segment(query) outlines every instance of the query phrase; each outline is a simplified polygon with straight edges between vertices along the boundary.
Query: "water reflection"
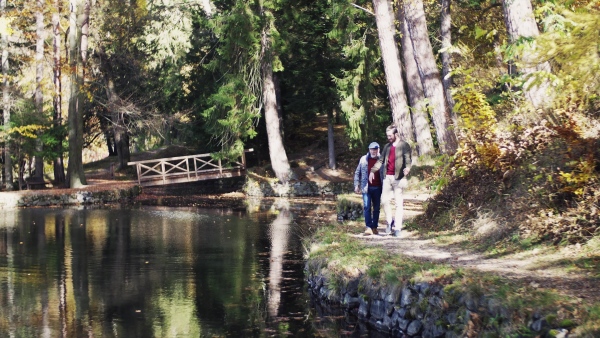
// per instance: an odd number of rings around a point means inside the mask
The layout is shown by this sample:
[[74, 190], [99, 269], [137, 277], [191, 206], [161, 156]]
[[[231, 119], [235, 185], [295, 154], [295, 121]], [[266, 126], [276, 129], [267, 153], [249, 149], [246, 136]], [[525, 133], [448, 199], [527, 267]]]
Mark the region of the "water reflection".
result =
[[301, 245], [295, 230], [294, 209], [285, 203], [275, 203], [269, 212], [258, 210], [248, 214], [226, 210], [175, 209], [171, 208], [93, 210], [79, 209], [33, 209], [0, 212], [0, 337], [135, 337], [292, 336], [338, 335], [340, 323], [336, 323], [328, 335], [320, 319], [311, 319], [308, 299], [303, 290], [303, 266]]
[[[267, 314], [265, 293], [275, 296], [281, 291], [272, 292], [270, 287], [279, 288], [265, 276], [273, 274], [260, 264], [259, 255], [262, 244], [270, 238], [274, 241], [272, 246], [277, 248], [277, 274], [281, 279], [287, 238], [279, 238], [281, 227], [289, 224], [289, 213], [283, 212], [278, 217], [259, 213], [249, 218], [230, 211], [153, 209], [148, 210], [51, 210], [34, 209], [4, 212], [0, 221], [0, 336], [17, 337], [175, 337], [255, 335], [266, 330], [268, 315], [277, 316], [277, 307]], [[287, 309], [297, 305], [287, 304]], [[288, 214], [286, 222], [282, 216]], [[265, 288], [266, 279], [270, 284]]]
[[287, 249], [288, 236], [291, 219], [289, 209], [284, 207], [279, 213], [276, 218], [272, 223], [270, 228], [271, 250], [270, 258], [269, 281], [268, 308], [268, 314], [271, 316], [277, 316], [281, 297], [281, 283], [283, 271], [283, 265], [284, 255]]

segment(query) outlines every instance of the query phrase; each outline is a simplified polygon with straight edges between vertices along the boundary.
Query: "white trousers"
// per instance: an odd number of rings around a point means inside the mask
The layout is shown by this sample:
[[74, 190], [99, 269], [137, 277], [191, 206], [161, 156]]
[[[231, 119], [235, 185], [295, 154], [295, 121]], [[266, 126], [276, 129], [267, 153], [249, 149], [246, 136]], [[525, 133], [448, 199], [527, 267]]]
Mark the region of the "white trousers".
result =
[[[382, 184], [383, 188], [382, 189], [381, 203], [383, 207], [386, 217], [387, 225], [391, 224], [393, 218], [395, 221], [395, 230], [401, 230], [403, 218], [403, 190], [407, 187], [408, 183], [407, 179], [396, 180], [394, 175], [386, 175]], [[392, 214], [392, 199], [394, 199], [396, 208], [395, 209], [395, 214]]]

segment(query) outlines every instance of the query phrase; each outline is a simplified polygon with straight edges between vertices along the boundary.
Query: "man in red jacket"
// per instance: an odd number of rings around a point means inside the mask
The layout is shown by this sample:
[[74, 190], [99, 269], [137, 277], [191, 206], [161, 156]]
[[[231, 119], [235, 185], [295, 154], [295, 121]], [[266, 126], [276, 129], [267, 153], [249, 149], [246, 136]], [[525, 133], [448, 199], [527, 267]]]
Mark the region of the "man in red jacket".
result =
[[[386, 215], [386, 219], [387, 223], [386, 232], [394, 236], [398, 237], [402, 228], [403, 208], [403, 190], [408, 186], [407, 177], [410, 171], [412, 161], [411, 154], [411, 148], [409, 144], [402, 140], [395, 125], [391, 125], [386, 128], [386, 135], [389, 143], [384, 147], [380, 157], [376, 164], [371, 168], [369, 176], [369, 182], [372, 182], [378, 170], [379, 171], [383, 187], [382, 190], [381, 202]], [[392, 210], [391, 201], [393, 197], [396, 204], [395, 216], [392, 216]]]

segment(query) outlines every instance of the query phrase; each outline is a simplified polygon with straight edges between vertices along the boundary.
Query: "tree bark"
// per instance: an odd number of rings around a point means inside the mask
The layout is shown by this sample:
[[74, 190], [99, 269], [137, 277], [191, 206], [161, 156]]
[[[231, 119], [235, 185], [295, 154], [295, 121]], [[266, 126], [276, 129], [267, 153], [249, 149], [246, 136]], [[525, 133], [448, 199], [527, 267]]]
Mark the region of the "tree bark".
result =
[[[6, 30], [2, 30], [1, 37], [2, 61], [2, 73], [3, 77], [2, 88], [2, 99], [3, 123], [6, 128], [10, 125], [11, 109], [9, 72], [9, 68], [8, 33]], [[4, 185], [6, 191], [13, 191], [13, 171], [11, 141], [8, 135], [4, 141]], [[6, 8], [7, 0], [0, 0], [0, 9], [3, 18], [6, 18]]]
[[118, 160], [117, 170], [122, 170], [126, 168], [127, 164], [130, 160], [129, 137], [125, 122], [125, 115], [120, 111], [119, 104], [120, 99], [115, 90], [114, 82], [110, 71], [106, 71], [106, 67], [104, 67], [106, 72], [106, 89], [108, 100], [108, 108], [111, 117], [114, 140], [114, 146]]
[[328, 150], [329, 168], [332, 169], [336, 169], [337, 165], [336, 164], [335, 143], [334, 134], [334, 130], [333, 126], [334, 122], [334, 115], [332, 110], [328, 110], [327, 116], [328, 126]]
[[[44, 20], [43, 16], [44, 2], [41, 0], [36, 1], [36, 10], [35, 14], [36, 22], [36, 50], [35, 54], [36, 72], [36, 87], [34, 95], [34, 100], [36, 111], [38, 115], [38, 118], [43, 119], [43, 92], [42, 88], [43, 72], [44, 44]], [[40, 131], [36, 140], [36, 152], [34, 161], [35, 165], [35, 177], [42, 178], [44, 173], [43, 150], [43, 145], [42, 138], [38, 136], [42, 133]]]
[[406, 94], [402, 77], [401, 64], [396, 42], [394, 37], [395, 33], [395, 27], [393, 21], [393, 11], [389, 0], [373, 0], [373, 4], [374, 8], [379, 40], [384, 67], [389, 97], [393, 120], [397, 127], [402, 138], [406, 141], [410, 143], [414, 142], [412, 123], [410, 118]]
[[117, 156], [116, 150], [114, 145], [112, 133], [108, 130], [107, 129], [104, 133], [104, 136], [105, 138], [109, 157], [113, 156]]
[[440, 31], [442, 47], [441, 57], [442, 63], [442, 83], [444, 90], [447, 105], [452, 117], [454, 125], [456, 126], [458, 122], [455, 113], [453, 113], [454, 101], [451, 94], [452, 78], [450, 77], [451, 67], [451, 54], [449, 49], [452, 45], [451, 34], [451, 0], [441, 0], [441, 27]]
[[[535, 52], [535, 44], [532, 43], [525, 48], [520, 56], [520, 62], [523, 66], [519, 70], [523, 75], [526, 80], [523, 86], [525, 96], [534, 108], [547, 108], [551, 102], [553, 98], [549, 89], [551, 85], [547, 78], [538, 83], [534, 83], [532, 74], [539, 71], [550, 73], [551, 69], [549, 62], [537, 63]], [[539, 30], [533, 14], [532, 6], [530, 0], [504, 0], [502, 3], [506, 28], [508, 33], [510, 42], [515, 43], [521, 38], [531, 38], [539, 35]]]
[[68, 39], [69, 43], [69, 63], [71, 71], [70, 78], [69, 117], [68, 118], [69, 128], [68, 137], [69, 141], [68, 180], [70, 188], [77, 188], [87, 184], [83, 168], [82, 152], [83, 148], [83, 118], [80, 103], [80, 87], [82, 83], [83, 67], [81, 57], [79, 53], [84, 44], [80, 45], [83, 22], [88, 20], [84, 18], [85, 12], [82, 5], [81, 0], [70, 0], [70, 14], [69, 18], [70, 26]]
[[276, 91], [273, 79], [272, 60], [270, 38], [268, 33], [269, 27], [265, 27], [262, 32], [261, 41], [262, 56], [261, 69], [263, 85], [262, 88], [262, 96], [268, 140], [271, 164], [277, 178], [283, 183], [287, 183], [291, 176], [291, 169], [283, 143], [280, 130], [280, 122], [277, 110]]
[[401, 10], [397, 10], [397, 17], [401, 30], [401, 41], [408, 93], [417, 145], [417, 151], [420, 156], [427, 155], [431, 155], [435, 152], [428, 116], [427, 106], [422, 84], [420, 78], [415, 59], [414, 52], [408, 30], [407, 24]]
[[[56, 130], [61, 130], [62, 123], [62, 104], [61, 61], [60, 51], [61, 45], [60, 23], [61, 1], [55, 0], [54, 3], [55, 7], [55, 11], [52, 15], [53, 43], [53, 81], [54, 85], [53, 106], [54, 113], [53, 118], [53, 125]], [[63, 159], [62, 134], [57, 134], [58, 141], [54, 149], [56, 156], [53, 160], [54, 174], [54, 179], [56, 184], [60, 185], [65, 182], [64, 163]]]
[[444, 94], [439, 71], [438, 71], [433, 52], [429, 39], [422, 0], [412, 0], [404, 3], [402, 10], [407, 22], [408, 29], [413, 47], [416, 62], [425, 95], [428, 100], [439, 146], [442, 153], [453, 154], [457, 148], [457, 139], [451, 124], [451, 118], [445, 104]]
[[202, 8], [206, 14], [209, 18], [211, 17], [213, 12], [212, 9], [210, 0], [201, 0], [201, 4]]

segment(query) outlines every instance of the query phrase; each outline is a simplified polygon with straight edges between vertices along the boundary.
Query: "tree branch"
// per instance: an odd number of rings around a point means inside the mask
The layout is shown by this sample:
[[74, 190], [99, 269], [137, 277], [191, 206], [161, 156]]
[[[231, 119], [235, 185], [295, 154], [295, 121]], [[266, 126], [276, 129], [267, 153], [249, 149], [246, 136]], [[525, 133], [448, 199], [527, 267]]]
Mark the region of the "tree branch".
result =
[[359, 9], [363, 10], [372, 15], [376, 15], [374, 13], [365, 8], [360, 6], [353, 3], [351, 3], [351, 5]]

